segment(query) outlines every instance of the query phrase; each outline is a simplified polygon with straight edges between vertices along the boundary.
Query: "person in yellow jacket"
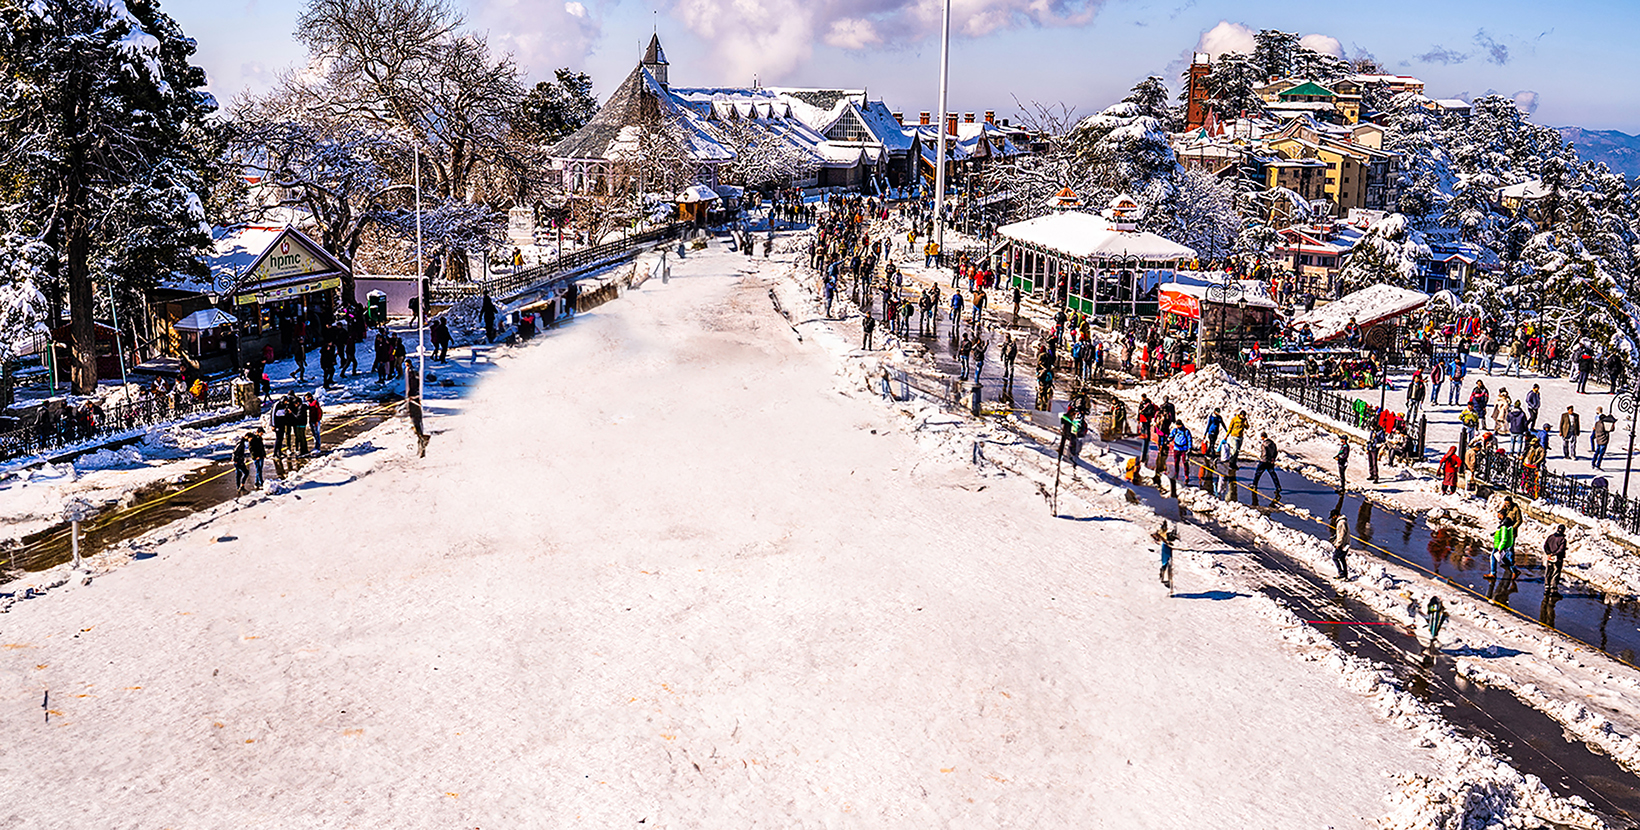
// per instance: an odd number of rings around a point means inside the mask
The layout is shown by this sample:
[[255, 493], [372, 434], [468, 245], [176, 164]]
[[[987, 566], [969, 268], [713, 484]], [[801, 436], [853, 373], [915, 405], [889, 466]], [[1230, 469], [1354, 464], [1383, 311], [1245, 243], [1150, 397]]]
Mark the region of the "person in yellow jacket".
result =
[[925, 259], [925, 267], [929, 268], [933, 268], [938, 260], [940, 253], [940, 245], [931, 239], [924, 247]]
[[1228, 424], [1228, 434], [1231, 440], [1233, 448], [1233, 456], [1238, 459], [1242, 447], [1243, 437], [1247, 427], [1247, 415], [1244, 409], [1239, 409]]

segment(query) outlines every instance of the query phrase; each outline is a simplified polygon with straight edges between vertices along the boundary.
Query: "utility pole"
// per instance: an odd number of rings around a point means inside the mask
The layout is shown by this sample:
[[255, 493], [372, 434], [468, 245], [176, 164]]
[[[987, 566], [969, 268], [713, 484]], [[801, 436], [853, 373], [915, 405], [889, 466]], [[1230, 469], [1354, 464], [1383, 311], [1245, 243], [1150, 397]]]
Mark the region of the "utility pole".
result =
[[943, 204], [946, 187], [947, 132], [947, 102], [949, 63], [949, 40], [951, 9], [951, 0], [944, 0], [938, 98], [938, 111], [935, 123], [937, 130], [937, 140], [935, 188], [933, 210], [934, 240], [942, 260], [945, 254], [944, 241]]

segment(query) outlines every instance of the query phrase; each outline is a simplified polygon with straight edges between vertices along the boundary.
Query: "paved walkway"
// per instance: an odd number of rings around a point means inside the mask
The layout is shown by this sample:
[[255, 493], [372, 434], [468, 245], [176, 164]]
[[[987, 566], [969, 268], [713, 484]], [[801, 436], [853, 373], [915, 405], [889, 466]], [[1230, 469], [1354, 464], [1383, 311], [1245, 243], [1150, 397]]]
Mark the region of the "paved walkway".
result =
[[[1503, 390], [1507, 390], [1512, 399], [1523, 402], [1534, 384], [1538, 384], [1542, 400], [1539, 423], [1547, 421], [1552, 429], [1547, 462], [1549, 470], [1582, 479], [1603, 475], [1609, 478], [1614, 491], [1621, 491], [1623, 472], [1627, 461], [1631, 431], [1630, 414], [1619, 411], [1614, 413], [1615, 400], [1608, 385], [1602, 381], [1590, 380], [1587, 394], [1579, 394], [1575, 381], [1562, 377], [1545, 376], [1530, 372], [1505, 376], [1501, 361], [1488, 376], [1484, 357], [1471, 356], [1458, 405], [1449, 405], [1451, 383], [1443, 384], [1439, 405], [1425, 405], [1423, 413], [1429, 420], [1428, 444], [1432, 453], [1443, 453], [1447, 447], [1456, 445], [1461, 427], [1459, 417], [1477, 380], [1484, 383], [1491, 396], [1486, 421], [1482, 428], [1499, 433], [1500, 447], [1509, 448], [1507, 429], [1499, 431], [1492, 419], [1493, 407]], [[1590, 434], [1598, 407], [1617, 418], [1601, 471], [1591, 465]], [[1582, 431], [1578, 441], [1576, 460], [1566, 458], [1558, 431], [1559, 418], [1569, 406], [1579, 415]], [[1387, 406], [1398, 411], [1405, 411], [1407, 385], [1411, 372], [1392, 374], [1392, 389], [1388, 392]], [[1356, 394], [1376, 404], [1377, 390], [1360, 390]]]

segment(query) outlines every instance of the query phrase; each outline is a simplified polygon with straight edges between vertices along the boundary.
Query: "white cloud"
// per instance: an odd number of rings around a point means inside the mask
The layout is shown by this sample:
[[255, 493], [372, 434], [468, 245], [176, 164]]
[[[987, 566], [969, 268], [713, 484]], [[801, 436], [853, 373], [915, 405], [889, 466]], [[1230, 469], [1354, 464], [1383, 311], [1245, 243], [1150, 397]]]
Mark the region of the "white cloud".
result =
[[1236, 53], [1251, 54], [1255, 49], [1255, 31], [1244, 24], [1222, 20], [1217, 25], [1203, 34], [1199, 40], [1195, 51], [1204, 52], [1215, 58], [1227, 53]]
[[538, 4], [516, 0], [466, 0], [467, 22], [472, 29], [487, 33], [492, 49], [498, 52], [510, 52], [531, 77], [550, 77], [553, 70], [560, 67], [581, 67], [601, 36], [601, 23], [583, 3], [572, 0], [563, 3]]
[[1342, 58], [1345, 54], [1344, 48], [1339, 40], [1333, 37], [1321, 34], [1308, 34], [1300, 38], [1300, 44], [1316, 52]]
[[851, 50], [860, 50], [869, 45], [882, 43], [882, 39], [872, 21], [859, 19], [845, 19], [832, 22], [830, 30], [825, 37], [825, 43], [839, 48]]
[[[816, 40], [838, 48], [854, 51], [883, 46], [907, 46], [939, 32], [942, 6], [940, 0], [671, 0], [671, 15], [713, 48], [722, 80], [748, 83], [753, 75], [778, 82], [811, 57]], [[953, 36], [979, 37], [999, 30], [1027, 26], [1080, 26], [1090, 21], [1103, 0], [954, 0], [951, 25]]]

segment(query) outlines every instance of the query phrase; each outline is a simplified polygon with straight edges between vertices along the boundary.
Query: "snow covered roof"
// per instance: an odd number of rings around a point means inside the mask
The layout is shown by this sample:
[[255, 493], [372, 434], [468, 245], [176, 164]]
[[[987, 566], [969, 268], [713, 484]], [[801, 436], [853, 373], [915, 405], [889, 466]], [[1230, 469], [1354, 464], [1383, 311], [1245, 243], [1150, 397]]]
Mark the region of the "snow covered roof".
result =
[[1319, 343], [1342, 336], [1351, 318], [1362, 328], [1420, 309], [1428, 303], [1430, 296], [1421, 292], [1380, 283], [1350, 294], [1333, 302], [1295, 317], [1294, 324], [1309, 324], [1315, 342]]
[[719, 196], [713, 189], [703, 184], [694, 184], [681, 191], [676, 201], [685, 204], [719, 200]]
[[192, 331], [206, 331], [219, 327], [237, 323], [238, 319], [232, 315], [215, 308], [208, 308], [193, 313], [172, 324], [172, 328], [179, 330]]
[[658, 116], [678, 116], [672, 119], [690, 155], [699, 161], [728, 161], [735, 154], [700, 125], [697, 114], [660, 84], [645, 66], [639, 65], [632, 71], [587, 124], [549, 148], [548, 155], [557, 159], [594, 159], [613, 160], [628, 152], [636, 145], [641, 124], [650, 122]]
[[1540, 199], [1548, 195], [1549, 191], [1539, 179], [1530, 179], [1529, 180], [1499, 189], [1499, 198], [1511, 198], [1529, 200]]
[[860, 107], [860, 114], [865, 124], [886, 149], [892, 152], [904, 152], [909, 151], [914, 141], [913, 134], [900, 124], [882, 101], [871, 101]]
[[1147, 262], [1164, 262], [1196, 258], [1195, 250], [1149, 232], [1116, 230], [1104, 218], [1088, 213], [1069, 211], [1044, 216], [1000, 227], [997, 232], [1012, 240], [1036, 245], [1076, 258], [1101, 258], [1136, 257]]

